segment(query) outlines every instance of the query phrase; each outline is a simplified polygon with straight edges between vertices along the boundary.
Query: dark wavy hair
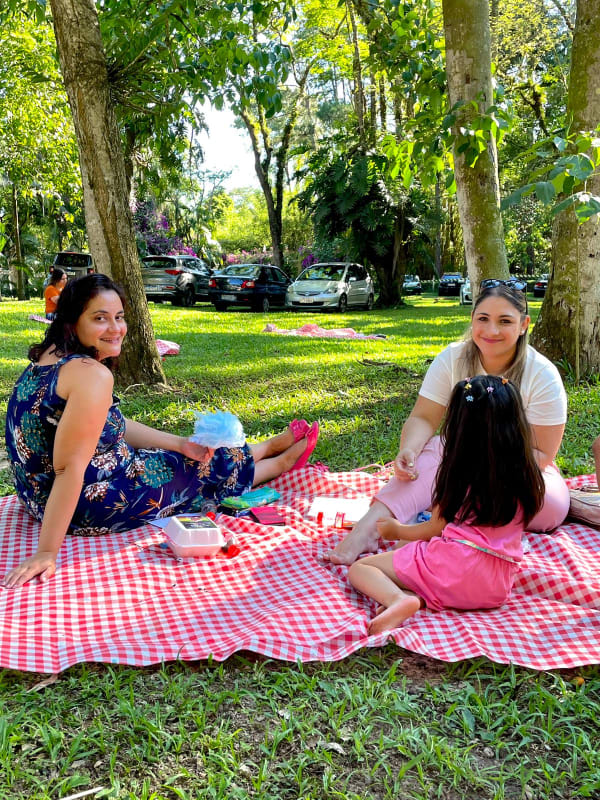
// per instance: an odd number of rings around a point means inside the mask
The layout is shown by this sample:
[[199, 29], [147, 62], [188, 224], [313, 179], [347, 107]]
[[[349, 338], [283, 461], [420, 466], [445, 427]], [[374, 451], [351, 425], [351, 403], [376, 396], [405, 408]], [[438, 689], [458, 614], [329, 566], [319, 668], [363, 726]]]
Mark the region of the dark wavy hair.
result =
[[53, 268], [50, 278], [49, 284], [54, 285], [59, 282], [66, 273], [63, 269], [59, 268]]
[[[31, 361], [36, 362], [47, 349], [53, 347], [55, 354], [59, 357], [76, 353], [88, 355], [93, 358], [97, 358], [98, 352], [95, 347], [86, 347], [78, 339], [75, 330], [75, 326], [81, 315], [90, 301], [101, 292], [114, 291], [119, 297], [125, 308], [125, 295], [123, 289], [106, 275], [99, 273], [93, 273], [68, 281], [57, 302], [55, 317], [49, 326], [42, 342], [33, 345], [29, 348], [28, 356]], [[106, 363], [111, 367], [113, 359], [106, 359]]]
[[534, 456], [530, 426], [527, 421], [518, 389], [505, 378], [489, 375], [481, 375], [457, 383], [453, 390], [441, 432], [443, 452], [434, 487], [433, 503], [439, 506], [441, 516], [447, 520], [493, 526], [501, 526], [509, 523], [521, 508], [525, 524], [529, 523], [542, 506], [545, 490], [542, 474]]

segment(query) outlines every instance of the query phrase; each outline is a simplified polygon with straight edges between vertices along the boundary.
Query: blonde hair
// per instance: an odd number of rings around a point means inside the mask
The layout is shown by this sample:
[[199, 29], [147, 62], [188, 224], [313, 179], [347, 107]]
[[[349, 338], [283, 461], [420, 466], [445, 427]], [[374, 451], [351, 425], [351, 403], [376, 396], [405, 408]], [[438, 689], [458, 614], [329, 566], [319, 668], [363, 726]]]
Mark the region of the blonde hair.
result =
[[[523, 291], [504, 285], [499, 285], [482, 290], [474, 302], [472, 316], [476, 311], [478, 306], [487, 298], [496, 296], [507, 300], [518, 310], [522, 320], [528, 315], [527, 297]], [[528, 340], [528, 330], [519, 337], [516, 344], [515, 355], [509, 367], [504, 371], [504, 376], [520, 389], [521, 381], [526, 364]], [[470, 326], [466, 336], [466, 345], [462, 357], [462, 363], [465, 370], [465, 375], [469, 376], [476, 375], [480, 370], [480, 352], [472, 337], [472, 329]]]

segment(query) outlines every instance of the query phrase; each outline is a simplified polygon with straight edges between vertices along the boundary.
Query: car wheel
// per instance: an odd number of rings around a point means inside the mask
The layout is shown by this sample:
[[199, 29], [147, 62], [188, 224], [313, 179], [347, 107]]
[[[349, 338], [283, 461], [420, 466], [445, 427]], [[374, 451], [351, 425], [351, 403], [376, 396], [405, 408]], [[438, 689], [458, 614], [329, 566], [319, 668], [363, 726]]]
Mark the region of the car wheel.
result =
[[347, 296], [344, 294], [342, 294], [339, 299], [337, 309], [339, 313], [344, 313], [347, 309]]
[[372, 310], [374, 303], [374, 296], [373, 294], [369, 294], [367, 302], [365, 306], [366, 310]]
[[189, 307], [195, 304], [195, 294], [193, 286], [189, 285], [179, 294], [175, 300], [173, 300], [173, 304], [178, 306]]
[[264, 296], [258, 300], [254, 306], [254, 310], [258, 312], [268, 313], [270, 310], [270, 302], [268, 296]]
[[227, 304], [222, 302], [214, 302], [213, 304], [216, 311], [225, 311], [227, 308]]

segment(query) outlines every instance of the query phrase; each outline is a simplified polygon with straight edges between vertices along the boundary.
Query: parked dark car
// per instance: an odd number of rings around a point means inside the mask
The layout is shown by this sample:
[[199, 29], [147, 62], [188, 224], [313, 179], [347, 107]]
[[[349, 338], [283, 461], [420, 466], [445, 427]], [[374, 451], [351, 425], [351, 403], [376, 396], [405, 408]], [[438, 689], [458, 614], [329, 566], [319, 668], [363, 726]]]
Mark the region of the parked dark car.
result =
[[209, 280], [212, 274], [210, 269], [205, 262], [196, 257], [185, 255], [158, 255], [144, 257], [141, 263], [145, 294], [148, 300], [159, 301], [170, 300], [174, 306], [192, 306], [197, 300], [209, 300]]
[[232, 265], [214, 273], [209, 282], [209, 298], [216, 310], [221, 311], [226, 309], [230, 305], [246, 306], [256, 311], [268, 312], [272, 306], [283, 306], [285, 302], [286, 291], [291, 282], [290, 278], [279, 268], [271, 265], [241, 264]]
[[419, 276], [410, 274], [405, 274], [403, 283], [403, 287], [402, 292], [406, 295], [417, 295], [422, 293], [422, 287]]
[[533, 294], [535, 298], [544, 297], [547, 287], [549, 278], [549, 274], [543, 274], [535, 283], [533, 289]]
[[459, 273], [443, 273], [440, 279], [438, 290], [438, 296], [447, 296], [451, 295], [455, 296], [459, 296], [460, 292], [460, 288], [464, 281], [463, 276]]
[[53, 263], [53, 268], [59, 268], [65, 271], [69, 279], [82, 276], [94, 270], [94, 264], [91, 254], [72, 251], [62, 251], [55, 255]]

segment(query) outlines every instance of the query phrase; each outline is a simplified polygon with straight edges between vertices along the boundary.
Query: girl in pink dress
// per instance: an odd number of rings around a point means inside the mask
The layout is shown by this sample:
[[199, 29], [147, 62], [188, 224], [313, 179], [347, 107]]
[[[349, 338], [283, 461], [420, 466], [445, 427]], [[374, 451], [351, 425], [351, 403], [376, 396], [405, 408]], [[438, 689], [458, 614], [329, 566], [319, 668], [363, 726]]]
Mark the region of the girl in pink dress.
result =
[[381, 538], [399, 540], [393, 551], [362, 558], [350, 566], [349, 579], [354, 587], [377, 601], [381, 606], [368, 629], [373, 634], [395, 628], [425, 605], [434, 610], [449, 608], [468, 610], [501, 606], [509, 596], [523, 554], [521, 540], [525, 528], [542, 506], [545, 488], [543, 477], [534, 455], [530, 430], [518, 390], [507, 378], [481, 375], [456, 383], [441, 432], [442, 455], [435, 481], [431, 520], [416, 524], [403, 524], [392, 518], [380, 519], [376, 528]]

